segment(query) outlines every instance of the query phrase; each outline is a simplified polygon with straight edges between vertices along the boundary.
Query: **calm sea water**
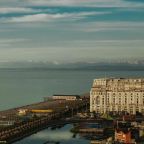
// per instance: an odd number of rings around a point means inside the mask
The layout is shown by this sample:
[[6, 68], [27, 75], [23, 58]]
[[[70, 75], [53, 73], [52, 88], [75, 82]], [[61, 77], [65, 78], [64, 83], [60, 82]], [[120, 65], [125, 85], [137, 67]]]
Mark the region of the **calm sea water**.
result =
[[33, 69], [0, 69], [0, 110], [2, 110], [6, 109], [36, 102], [42, 101], [44, 96], [50, 96], [54, 94], [79, 94], [84, 93], [90, 91], [91, 86], [94, 78], [98, 78], [107, 76], [107, 77], [111, 76], [112, 77], [144, 77], [144, 71], [107, 71], [85, 70], [55, 70], [41, 69], [37, 70]]
[[67, 125], [63, 127], [64, 128], [54, 130], [48, 129], [44, 130], [33, 135], [20, 141], [15, 143], [16, 144], [45, 144], [43, 143], [51, 144], [55, 144], [55, 142], [60, 142], [60, 144], [89, 144], [90, 142], [91, 141], [87, 140], [84, 138], [78, 135], [75, 136], [77, 137], [73, 137], [74, 134], [70, 132], [70, 130], [72, 127], [72, 125]]

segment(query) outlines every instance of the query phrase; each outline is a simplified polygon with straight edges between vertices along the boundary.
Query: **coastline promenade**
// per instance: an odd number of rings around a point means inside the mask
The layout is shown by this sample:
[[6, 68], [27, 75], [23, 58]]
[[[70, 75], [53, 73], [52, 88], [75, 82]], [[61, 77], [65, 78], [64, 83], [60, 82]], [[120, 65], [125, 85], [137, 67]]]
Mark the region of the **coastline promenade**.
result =
[[[1, 129], [0, 130], [0, 143], [5, 143], [10, 144], [19, 140], [30, 135], [48, 127], [51, 127], [57, 125], [61, 125], [72, 122], [70, 121], [65, 121], [66, 118], [71, 117], [78, 112], [80, 112], [84, 110], [86, 110], [89, 105], [89, 94], [86, 94], [82, 95], [80, 100], [71, 101], [63, 100], [58, 100], [42, 102], [34, 104], [21, 107], [7, 110], [5, 111], [1, 111], [0, 114], [0, 119], [12, 120], [19, 121], [18, 123], [15, 124], [11, 126]], [[32, 119], [25, 121], [21, 121], [20, 123], [19, 119], [19, 115], [18, 117], [17, 112], [20, 109], [26, 109], [30, 110], [35, 109], [51, 109], [54, 111], [44, 116], [34, 117]], [[61, 121], [59, 120], [64, 119]]]

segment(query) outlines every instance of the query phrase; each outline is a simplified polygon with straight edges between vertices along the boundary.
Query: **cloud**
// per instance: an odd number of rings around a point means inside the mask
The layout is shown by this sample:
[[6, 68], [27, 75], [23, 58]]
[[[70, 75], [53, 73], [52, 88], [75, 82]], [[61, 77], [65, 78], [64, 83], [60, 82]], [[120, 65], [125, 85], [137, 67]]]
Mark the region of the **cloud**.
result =
[[139, 3], [137, 2], [143, 3], [144, 1], [142, 0], [123, 0], [125, 1]]
[[0, 29], [0, 32], [8, 32], [15, 31], [13, 29]]
[[116, 0], [25, 0], [28, 2], [32, 5], [42, 5], [46, 6], [44, 5], [53, 6], [83, 6], [98, 7], [140, 7], [142, 6], [141, 3], [132, 4], [134, 3], [130, 1]]
[[142, 8], [119, 8], [118, 11], [125, 12], [144, 12], [144, 9]]
[[124, 22], [126, 21], [122, 22], [118, 21], [106, 22], [102, 22], [98, 21], [100, 22], [89, 22], [81, 24], [74, 24], [76, 25], [72, 28], [79, 30], [79, 31], [90, 32], [103, 31], [105, 31], [110, 30], [108, 31], [117, 30], [133, 30], [138, 29], [136, 30], [144, 29], [144, 22]]
[[38, 10], [30, 8], [18, 7], [1, 7], [0, 10], [0, 14], [14, 13], [28, 13], [39, 12], [42, 10]]
[[23, 42], [28, 41], [28, 39], [16, 38], [18, 39], [0, 39], [0, 48], [9, 47], [13, 46], [11, 45], [13, 44], [17, 44]]
[[[36, 48], [27, 48], [29, 47], [23, 48], [6, 48], [0, 49], [0, 61], [8, 61], [6, 60], [13, 61], [25, 61], [29, 60], [36, 61], [48, 61], [50, 62], [57, 61], [61, 63], [64, 62], [69, 62], [88, 61], [106, 58], [112, 59], [113, 58], [119, 59], [120, 58], [127, 58], [131, 57], [138, 58], [143, 58], [143, 45], [139, 46], [140, 45], [134, 45], [133, 43], [130, 45], [125, 44], [123, 45], [104, 45], [98, 46], [96, 45], [92, 46], [90, 45], [86, 47], [77, 47], [73, 46], [73, 48], [63, 47], [64, 46], [60, 47], [60, 46], [56, 48], [52, 47], [48, 48], [49, 47], [43, 48], [44, 47]], [[85, 45], [86, 43], [82, 44]]]
[[0, 47], [9, 47], [13, 44], [22, 42], [29, 41], [28, 39], [16, 38], [18, 39], [0, 39]]
[[40, 9], [42, 8], [34, 8], [20, 7], [0, 7], [0, 14], [4, 14], [15, 13], [20, 13], [25, 14], [26, 12], [26, 14], [31, 13], [35, 13], [48, 12], [52, 12], [50, 13], [58, 11], [54, 8]]
[[111, 12], [80, 12], [78, 13], [59, 13], [51, 14], [43, 13], [39, 14], [27, 15], [18, 17], [2, 18], [1, 21], [3, 23], [17, 23], [32, 22], [46, 22], [54, 20], [73, 20], [80, 19], [84, 18], [88, 16], [99, 15], [108, 14]]
[[9, 43], [22, 42], [27, 41], [27, 39], [17, 38], [19, 39], [0, 39], [0, 43]]
[[[133, 47], [138, 46], [136, 47], [140, 46], [140, 47], [144, 44], [144, 40], [136, 40], [133, 39], [129, 40], [77, 40], [73, 41], [73, 45], [78, 45], [79, 47], [81, 46], [82, 48], [86, 47], [84, 48], [91, 47], [114, 47], [112, 46], [121, 47], [119, 46], [128, 47]], [[70, 40], [68, 44], [68, 42], [67, 40], [68, 45], [69, 44], [71, 44]]]

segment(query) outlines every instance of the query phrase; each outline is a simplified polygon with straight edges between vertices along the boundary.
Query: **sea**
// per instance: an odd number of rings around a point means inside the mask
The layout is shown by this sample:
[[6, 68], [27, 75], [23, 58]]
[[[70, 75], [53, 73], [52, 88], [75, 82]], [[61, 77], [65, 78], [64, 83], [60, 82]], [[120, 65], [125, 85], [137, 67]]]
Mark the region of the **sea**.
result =
[[[0, 68], [0, 111], [25, 105], [42, 101], [44, 97], [48, 96], [52, 96], [54, 94], [81, 94], [89, 92], [93, 82], [93, 79], [99, 78], [110, 77], [144, 77], [144, 71], [140, 70], [105, 70], [107, 71], [102, 70], [88, 69], [90, 70], [82, 69], [46, 69], [14, 68]], [[47, 129], [40, 132], [18, 142], [15, 144], [42, 144], [49, 140], [58, 140], [61, 144], [74, 143], [81, 144], [85, 144], [89, 143], [89, 141], [79, 136], [73, 138], [73, 134], [69, 131], [72, 127], [71, 125], [67, 125], [60, 129], [54, 131]]]

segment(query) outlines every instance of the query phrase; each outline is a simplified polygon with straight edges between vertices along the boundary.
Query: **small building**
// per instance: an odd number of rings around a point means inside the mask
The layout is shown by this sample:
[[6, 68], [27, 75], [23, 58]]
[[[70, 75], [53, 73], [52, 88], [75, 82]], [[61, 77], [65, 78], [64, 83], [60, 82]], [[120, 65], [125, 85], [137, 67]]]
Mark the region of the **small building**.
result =
[[80, 96], [79, 95], [53, 95], [52, 99], [53, 98], [55, 100], [73, 100], [71, 101], [76, 100], [80, 99]]
[[46, 102], [54, 101], [52, 97], [51, 96], [47, 96], [43, 98], [45, 103]]
[[19, 109], [18, 111], [18, 115], [21, 116], [23, 116], [27, 114], [28, 110], [26, 109]]
[[133, 141], [131, 137], [131, 131], [128, 129], [116, 129], [115, 132], [115, 140], [116, 142], [127, 143], [132, 143]]

